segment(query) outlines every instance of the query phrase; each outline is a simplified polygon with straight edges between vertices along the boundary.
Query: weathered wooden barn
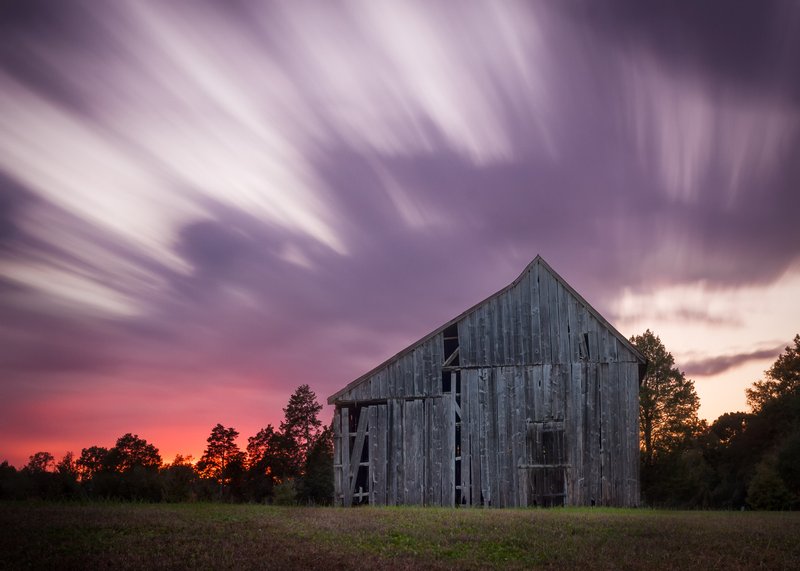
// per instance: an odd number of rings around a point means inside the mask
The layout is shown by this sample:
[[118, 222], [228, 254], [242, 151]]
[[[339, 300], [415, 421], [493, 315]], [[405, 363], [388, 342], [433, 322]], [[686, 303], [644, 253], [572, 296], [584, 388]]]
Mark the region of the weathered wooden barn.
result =
[[639, 502], [638, 388], [645, 361], [643, 356], [538, 255], [513, 283], [442, 326], [332, 395], [327, 402], [334, 405], [334, 462], [336, 499], [341, 504], [478, 506], [635, 505]]

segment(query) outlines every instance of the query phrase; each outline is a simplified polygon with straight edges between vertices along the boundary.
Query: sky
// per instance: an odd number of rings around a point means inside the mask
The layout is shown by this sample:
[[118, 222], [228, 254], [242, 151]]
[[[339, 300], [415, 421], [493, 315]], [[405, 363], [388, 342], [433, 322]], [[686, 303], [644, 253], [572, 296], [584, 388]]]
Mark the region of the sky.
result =
[[129, 431], [156, 445], [166, 461], [178, 453], [199, 457], [216, 422], [239, 429], [242, 443], [268, 423], [278, 425], [290, 393], [307, 382], [322, 401], [356, 377], [508, 283], [539, 253], [626, 337], [653, 329], [697, 388], [704, 419], [746, 408], [744, 393], [800, 330], [800, 3], [790, 1], [610, 2], [250, 2], [62, 1], [0, 1], [0, 456], [20, 468], [39, 449], [56, 455], [94, 445], [109, 446]]

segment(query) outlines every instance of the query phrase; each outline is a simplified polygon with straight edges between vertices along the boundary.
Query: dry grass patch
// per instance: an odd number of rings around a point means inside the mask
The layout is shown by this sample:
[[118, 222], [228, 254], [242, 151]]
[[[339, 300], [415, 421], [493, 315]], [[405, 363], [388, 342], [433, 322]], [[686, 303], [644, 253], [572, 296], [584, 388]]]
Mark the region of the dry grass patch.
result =
[[4, 503], [0, 505], [0, 567], [13, 568], [104, 569], [381, 569], [414, 568], [466, 569], [500, 568], [685, 569], [800, 568], [800, 513], [681, 512], [598, 509], [501, 510], [422, 508], [286, 508], [250, 505], [199, 504], [84, 504]]

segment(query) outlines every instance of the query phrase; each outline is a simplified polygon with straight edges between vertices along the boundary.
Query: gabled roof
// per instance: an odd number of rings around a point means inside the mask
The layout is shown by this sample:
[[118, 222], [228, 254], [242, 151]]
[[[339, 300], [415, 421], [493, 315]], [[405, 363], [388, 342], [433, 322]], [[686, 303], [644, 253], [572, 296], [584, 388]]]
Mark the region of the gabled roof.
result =
[[639, 350], [637, 349], [554, 270], [541, 256], [537, 255], [525, 268], [515, 280], [500, 290], [472, 306], [455, 317], [370, 370], [351, 382], [345, 387], [328, 397], [328, 404], [333, 404], [338, 397], [354, 388], [394, 361], [402, 357], [451, 326], [455, 324], [480, 307], [514, 288], [534, 266], [538, 264], [546, 269], [564, 288], [586, 307], [590, 314], [594, 317], [614, 335], [622, 344], [628, 350], [644, 364], [646, 360]]

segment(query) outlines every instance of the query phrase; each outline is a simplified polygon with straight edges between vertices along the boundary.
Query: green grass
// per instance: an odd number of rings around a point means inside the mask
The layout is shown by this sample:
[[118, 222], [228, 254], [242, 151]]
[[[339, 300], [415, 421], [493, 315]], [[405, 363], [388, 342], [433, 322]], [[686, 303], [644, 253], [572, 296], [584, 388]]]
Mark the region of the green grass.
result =
[[0, 568], [101, 569], [360, 569], [434, 568], [447, 569], [522, 568], [661, 569], [800, 569], [800, 513], [685, 512], [605, 509], [496, 510], [424, 508], [287, 508], [250, 505], [199, 504], [72, 504], [0, 502]]

